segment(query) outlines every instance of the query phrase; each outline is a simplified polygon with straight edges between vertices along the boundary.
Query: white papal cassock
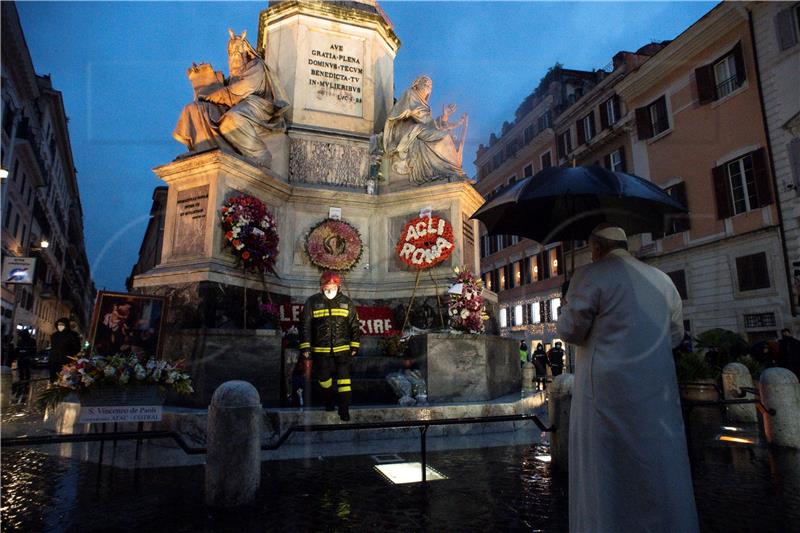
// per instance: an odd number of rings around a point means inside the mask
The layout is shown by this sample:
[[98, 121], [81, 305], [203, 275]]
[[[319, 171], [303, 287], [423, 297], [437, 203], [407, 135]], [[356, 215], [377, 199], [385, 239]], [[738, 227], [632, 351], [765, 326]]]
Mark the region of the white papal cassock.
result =
[[670, 278], [662, 272], [632, 257], [627, 251], [615, 249], [600, 260], [578, 270], [573, 278], [557, 324], [560, 337], [578, 347], [575, 364], [575, 376], [569, 428], [570, 532], [650, 532], [691, 533], [699, 530], [674, 365], [671, 349], [683, 339], [681, 298]]

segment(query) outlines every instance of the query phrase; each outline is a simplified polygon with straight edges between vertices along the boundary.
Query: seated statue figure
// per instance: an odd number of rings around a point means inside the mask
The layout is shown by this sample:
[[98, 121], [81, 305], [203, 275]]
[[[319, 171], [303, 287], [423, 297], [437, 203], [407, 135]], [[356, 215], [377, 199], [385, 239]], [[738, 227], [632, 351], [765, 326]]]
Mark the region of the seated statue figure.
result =
[[[411, 183], [423, 183], [439, 179], [465, 176], [462, 167], [462, 156], [467, 124], [466, 113], [455, 123], [448, 122], [449, 116], [457, 110], [454, 104], [446, 106], [441, 117], [433, 120], [428, 102], [432, 89], [432, 79], [426, 76], [419, 76], [397, 101], [388, 116], [382, 136], [383, 159], [389, 161], [394, 172], [408, 176]], [[457, 128], [461, 128], [459, 139], [455, 139], [450, 133]]]
[[283, 113], [289, 108], [288, 100], [272, 72], [246, 39], [246, 30], [238, 37], [229, 29], [230, 38], [228, 48], [230, 78], [226, 82], [220, 73], [214, 73], [208, 64], [193, 65], [187, 73], [195, 89], [196, 100], [185, 106], [174, 130], [173, 137], [187, 147], [191, 153], [216, 148], [234, 151], [254, 160], [259, 166], [270, 167], [271, 155], [266, 144], [266, 138], [270, 133], [283, 132], [285, 128]]

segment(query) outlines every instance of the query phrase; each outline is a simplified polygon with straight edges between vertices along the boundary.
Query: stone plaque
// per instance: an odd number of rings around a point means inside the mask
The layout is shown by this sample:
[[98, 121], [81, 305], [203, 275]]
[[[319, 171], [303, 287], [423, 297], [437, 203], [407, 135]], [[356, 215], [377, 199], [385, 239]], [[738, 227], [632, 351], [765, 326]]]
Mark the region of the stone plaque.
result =
[[291, 139], [290, 150], [290, 181], [352, 187], [364, 187], [369, 167], [369, 155], [367, 145], [361, 146], [301, 139]]
[[206, 229], [206, 224], [208, 205], [209, 185], [202, 186], [179, 191], [177, 197], [177, 203], [174, 240], [173, 238], [173, 255], [199, 255], [203, 253]]
[[306, 47], [301, 60], [303, 64], [297, 76], [307, 76], [308, 97], [307, 109], [342, 114], [359, 118], [363, 116], [363, 107], [365, 43], [363, 39], [338, 33], [310, 28], [305, 42]]

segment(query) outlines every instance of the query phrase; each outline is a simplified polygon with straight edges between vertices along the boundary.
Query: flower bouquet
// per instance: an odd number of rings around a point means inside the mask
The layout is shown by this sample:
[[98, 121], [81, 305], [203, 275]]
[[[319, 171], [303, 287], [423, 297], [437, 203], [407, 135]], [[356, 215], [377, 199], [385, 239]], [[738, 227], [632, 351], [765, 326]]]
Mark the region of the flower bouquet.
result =
[[165, 360], [145, 359], [135, 354], [119, 354], [109, 357], [80, 354], [71, 358], [72, 362], [65, 365], [59, 373], [56, 382], [51, 384], [39, 397], [37, 403], [40, 408], [53, 408], [71, 393], [77, 393], [80, 398], [90, 397], [94, 392], [110, 389], [126, 389], [142, 386], [158, 387], [161, 391], [169, 387], [181, 394], [190, 394], [194, 391], [191, 378], [184, 370], [184, 361], [170, 362]]
[[312, 227], [305, 239], [305, 250], [311, 263], [322, 269], [343, 272], [350, 271], [360, 260], [363, 250], [363, 243], [359, 232], [354, 226], [343, 220], [327, 218]]
[[484, 329], [484, 322], [483, 312], [484, 302], [482, 294], [483, 290], [482, 281], [474, 276], [468, 269], [456, 267], [454, 271], [456, 275], [456, 279], [449, 292], [450, 297], [449, 306], [449, 316], [452, 329], [468, 333], [482, 333]]
[[245, 269], [257, 272], [263, 272], [267, 271], [275, 273], [274, 268], [278, 253], [279, 236], [275, 219], [261, 200], [249, 195], [228, 198], [220, 210], [221, 220], [226, 244], [230, 246], [232, 253], [240, 259]]

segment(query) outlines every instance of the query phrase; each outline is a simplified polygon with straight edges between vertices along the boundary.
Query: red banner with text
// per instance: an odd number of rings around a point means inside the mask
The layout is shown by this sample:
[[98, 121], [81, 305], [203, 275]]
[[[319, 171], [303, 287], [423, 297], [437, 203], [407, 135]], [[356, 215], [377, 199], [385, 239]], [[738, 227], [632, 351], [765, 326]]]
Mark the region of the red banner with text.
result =
[[[394, 323], [394, 311], [388, 306], [356, 306], [361, 326], [362, 335], [377, 336], [388, 336], [400, 333]], [[303, 304], [291, 303], [278, 305], [278, 312], [281, 330], [285, 331], [294, 326], [299, 328], [302, 315]]]

